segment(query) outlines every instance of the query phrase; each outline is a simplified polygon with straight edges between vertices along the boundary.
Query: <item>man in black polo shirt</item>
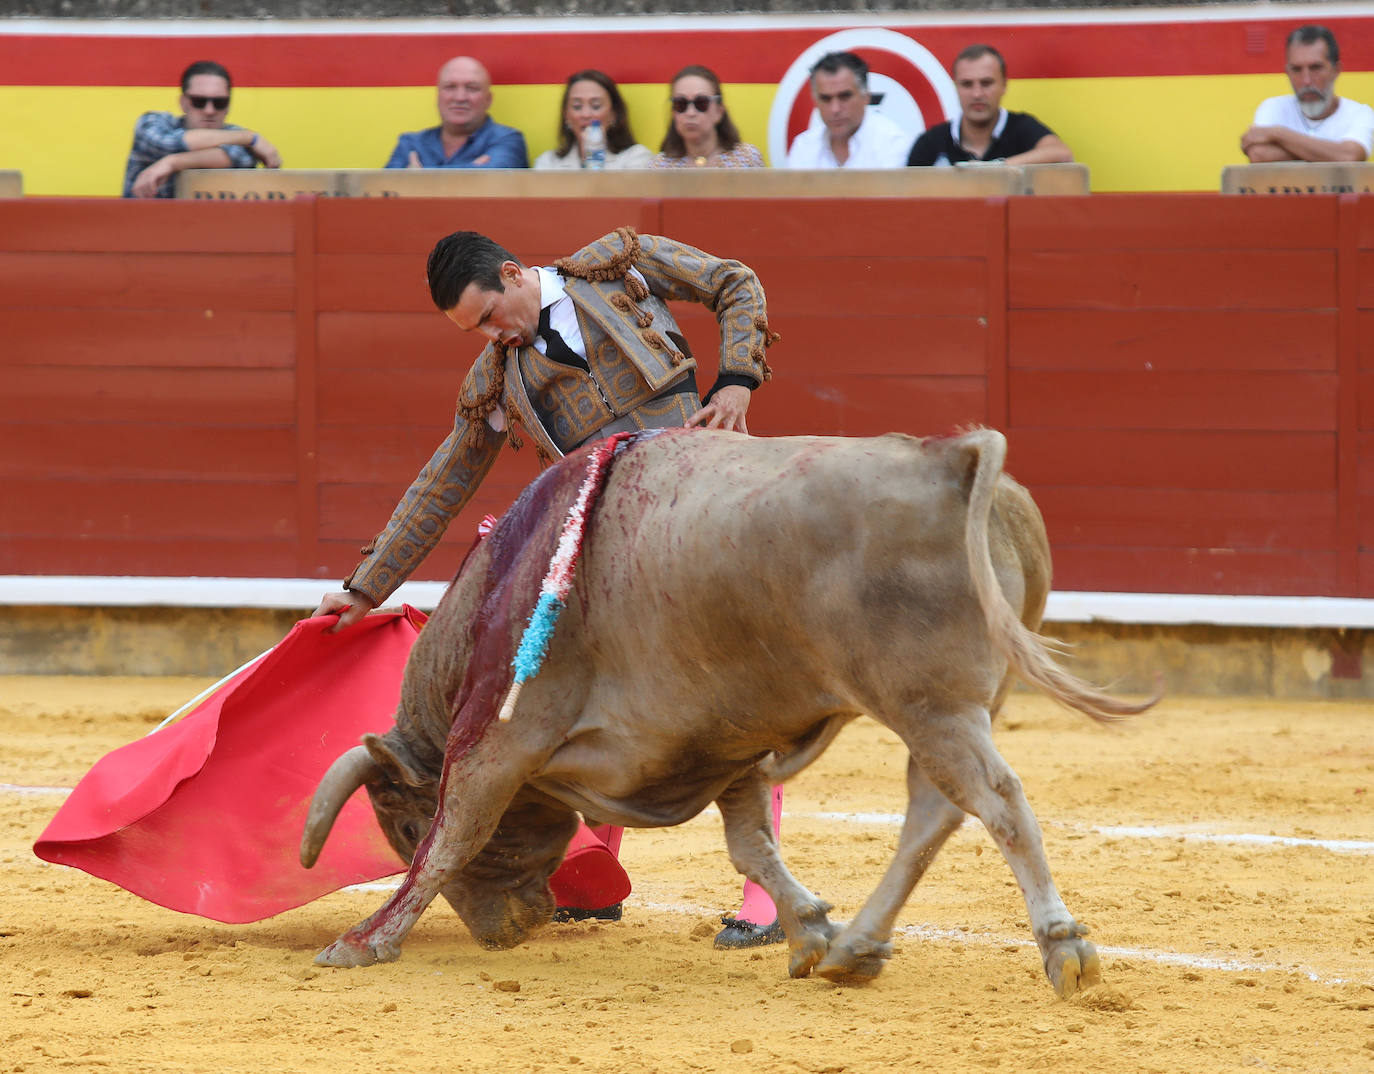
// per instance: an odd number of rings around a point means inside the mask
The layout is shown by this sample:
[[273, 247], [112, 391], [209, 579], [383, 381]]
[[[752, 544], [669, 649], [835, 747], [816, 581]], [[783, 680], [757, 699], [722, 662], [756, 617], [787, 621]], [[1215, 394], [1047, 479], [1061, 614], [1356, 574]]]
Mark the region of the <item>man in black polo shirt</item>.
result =
[[1000, 106], [1007, 87], [1005, 61], [999, 52], [989, 45], [977, 44], [963, 48], [954, 61], [952, 72], [961, 107], [951, 120], [927, 129], [917, 140], [908, 158], [908, 166], [940, 166], [988, 163], [1019, 165], [1071, 162], [1073, 152], [1050, 129], [1028, 113], [1009, 112]]

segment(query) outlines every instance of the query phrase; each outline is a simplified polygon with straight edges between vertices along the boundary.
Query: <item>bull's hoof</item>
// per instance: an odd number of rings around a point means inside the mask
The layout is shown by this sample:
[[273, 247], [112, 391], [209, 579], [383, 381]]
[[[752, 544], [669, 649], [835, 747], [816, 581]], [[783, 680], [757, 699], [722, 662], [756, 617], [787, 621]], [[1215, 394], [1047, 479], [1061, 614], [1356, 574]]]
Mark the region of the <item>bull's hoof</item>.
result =
[[392, 962], [400, 958], [400, 945], [385, 943], [373, 944], [350, 938], [346, 935], [341, 937], [318, 954], [314, 960], [316, 964], [341, 968], [349, 968], [372, 965], [381, 962]]
[[1074, 923], [1054, 927], [1042, 960], [1047, 976], [1060, 999], [1068, 999], [1081, 991], [1099, 984], [1101, 980], [1100, 960], [1094, 945], [1083, 937], [1089, 931], [1083, 926]]
[[819, 902], [801, 915], [799, 934], [795, 937], [788, 936], [790, 949], [789, 975], [794, 978], [806, 977], [825, 957], [829, 949], [830, 942], [840, 930], [840, 926], [831, 923], [825, 915], [831, 908], [829, 903]]
[[825, 959], [814, 969], [817, 974], [835, 983], [848, 984], [865, 984], [877, 977], [893, 954], [893, 946], [890, 942], [866, 943], [852, 945], [831, 945]]

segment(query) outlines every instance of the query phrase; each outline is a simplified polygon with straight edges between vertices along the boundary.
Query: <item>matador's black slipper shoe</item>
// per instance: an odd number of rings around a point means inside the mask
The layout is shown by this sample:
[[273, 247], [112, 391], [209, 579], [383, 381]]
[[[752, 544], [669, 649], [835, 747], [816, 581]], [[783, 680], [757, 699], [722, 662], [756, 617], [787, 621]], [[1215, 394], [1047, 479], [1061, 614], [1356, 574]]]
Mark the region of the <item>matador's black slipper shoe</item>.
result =
[[785, 941], [785, 934], [780, 924], [776, 918], [772, 924], [765, 926], [741, 920], [727, 914], [723, 915], [721, 919], [725, 926], [715, 937], [714, 944], [715, 949], [740, 949], [767, 945]]
[[554, 922], [570, 922], [591, 920], [598, 921], [621, 921], [623, 910], [623, 903], [618, 903], [611, 906], [598, 909], [590, 909], [570, 907], [556, 907]]

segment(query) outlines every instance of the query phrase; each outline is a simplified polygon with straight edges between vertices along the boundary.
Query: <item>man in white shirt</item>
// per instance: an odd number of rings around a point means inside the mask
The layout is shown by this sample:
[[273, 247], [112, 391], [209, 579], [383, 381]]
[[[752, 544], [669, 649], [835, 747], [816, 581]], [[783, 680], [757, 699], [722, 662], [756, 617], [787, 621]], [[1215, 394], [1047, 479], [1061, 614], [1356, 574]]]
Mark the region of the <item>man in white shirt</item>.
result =
[[1251, 163], [1286, 161], [1330, 162], [1363, 162], [1369, 158], [1374, 141], [1374, 108], [1335, 95], [1335, 82], [1340, 73], [1339, 48], [1331, 30], [1321, 25], [1305, 25], [1291, 32], [1286, 47], [1286, 71], [1294, 94], [1264, 100], [1257, 110], [1252, 125], [1241, 137], [1241, 148]]
[[868, 67], [864, 60], [851, 52], [833, 52], [825, 55], [813, 66], [810, 76], [811, 93], [822, 123], [812, 125], [795, 139], [787, 155], [785, 165], [789, 169], [817, 169], [840, 168], [871, 169], [904, 167], [914, 138], [885, 116], [869, 109]]

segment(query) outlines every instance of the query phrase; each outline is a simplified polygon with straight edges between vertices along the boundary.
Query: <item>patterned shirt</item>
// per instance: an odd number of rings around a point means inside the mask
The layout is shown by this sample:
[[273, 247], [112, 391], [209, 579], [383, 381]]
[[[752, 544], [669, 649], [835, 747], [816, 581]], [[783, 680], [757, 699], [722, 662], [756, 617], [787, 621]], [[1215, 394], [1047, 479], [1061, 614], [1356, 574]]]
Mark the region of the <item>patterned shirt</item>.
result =
[[732, 149], [720, 152], [710, 164], [706, 164], [706, 159], [685, 155], [681, 157], [670, 157], [660, 152], [654, 158], [651, 164], [652, 168], [680, 168], [705, 167], [736, 168], [761, 168], [765, 166], [761, 153], [753, 144], [739, 143]]
[[[135, 127], [132, 147], [128, 158], [122, 193], [123, 198], [133, 197], [133, 183], [140, 173], [158, 160], [171, 154], [189, 152], [185, 139], [185, 117], [166, 112], [145, 112], [138, 120]], [[236, 145], [219, 146], [228, 156], [233, 168], [253, 168], [258, 161], [247, 147]], [[174, 174], [157, 188], [158, 198], [173, 198], [174, 192]], [[244, 128], [226, 123], [222, 129], [239, 130]]]
[[[529, 167], [525, 138], [519, 130], [496, 123], [488, 116], [482, 125], [472, 134], [458, 151], [447, 157], [444, 152], [441, 127], [437, 126], [421, 131], [402, 134], [384, 168], [407, 168], [410, 152], [415, 151], [424, 168], [476, 168], [516, 169]], [[490, 160], [477, 165], [477, 158], [488, 156]]]

